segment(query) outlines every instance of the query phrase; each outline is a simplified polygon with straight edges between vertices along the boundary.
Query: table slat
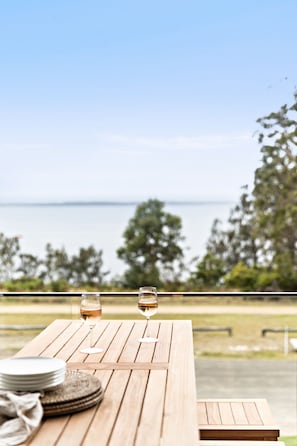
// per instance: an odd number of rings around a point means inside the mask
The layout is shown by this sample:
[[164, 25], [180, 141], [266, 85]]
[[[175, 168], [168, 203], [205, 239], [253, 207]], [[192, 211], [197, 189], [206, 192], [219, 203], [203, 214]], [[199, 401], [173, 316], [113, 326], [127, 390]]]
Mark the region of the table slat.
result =
[[127, 321], [124, 324], [123, 321], [118, 321], [117, 330], [110, 339], [111, 340], [110, 344], [108, 348], [104, 353], [103, 358], [104, 362], [118, 362], [120, 356], [125, 346], [127, 338], [131, 332], [134, 325], [134, 321]]
[[119, 446], [124, 440], [125, 444], [130, 445], [134, 444], [138, 424], [143, 404], [143, 401], [146, 390], [149, 371], [137, 370], [133, 370], [131, 374], [130, 378], [122, 403], [112, 435], [109, 442], [109, 446]]
[[[39, 356], [43, 354], [43, 353], [56, 338], [60, 336], [60, 333], [67, 329], [67, 327], [72, 327], [71, 321], [60, 320], [56, 320], [47, 327], [33, 339], [27, 344], [18, 352], [16, 353], [15, 357], [28, 356]], [[69, 329], [75, 331], [75, 326]]]
[[166, 371], [160, 370], [152, 370], [150, 373], [141, 416], [137, 432], [135, 446], [146, 446], [157, 445], [161, 436], [162, 422], [162, 414], [164, 410], [165, 386], [167, 375]]
[[114, 371], [105, 391], [104, 398], [95, 414], [95, 415], [84, 440], [83, 446], [94, 446], [98, 441], [98, 436], [102, 445], [107, 445], [112, 431], [117, 419], [118, 413], [122, 403], [126, 388], [131, 372], [127, 370]]
[[169, 358], [171, 342], [172, 334], [172, 328], [173, 326], [172, 321], [162, 321], [162, 324], [160, 325], [158, 337], [159, 337], [159, 342], [156, 344], [154, 353], [153, 362], [169, 362]]
[[54, 445], [63, 432], [68, 421], [70, 417], [68, 416], [62, 416], [60, 417], [50, 418], [43, 422], [39, 430], [33, 438], [27, 442], [26, 442], [25, 446], [45, 446]]
[[139, 338], [143, 336], [145, 325], [146, 324], [142, 321], [138, 321], [140, 322], [135, 322], [135, 323], [126, 341], [126, 343], [119, 358], [119, 361], [123, 363], [126, 362], [130, 362], [135, 361], [137, 355], [140, 348], [141, 347], [139, 342], [138, 341]]
[[198, 443], [198, 431], [194, 431], [197, 421], [195, 380], [195, 376], [193, 356], [193, 342], [191, 334], [192, 328], [190, 321], [183, 321], [183, 324], [173, 324], [172, 342], [174, 346], [170, 352], [170, 367], [168, 371], [167, 389], [166, 390], [164, 419], [162, 437], [162, 446], [172, 446], [179, 439], [180, 444], [190, 445]]

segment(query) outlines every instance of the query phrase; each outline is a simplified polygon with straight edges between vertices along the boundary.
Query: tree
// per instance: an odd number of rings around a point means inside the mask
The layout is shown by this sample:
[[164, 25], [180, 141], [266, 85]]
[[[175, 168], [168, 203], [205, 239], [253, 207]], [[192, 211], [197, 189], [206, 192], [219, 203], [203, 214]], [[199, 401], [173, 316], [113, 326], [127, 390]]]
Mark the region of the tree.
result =
[[168, 280], [177, 280], [181, 273], [183, 266], [183, 251], [180, 245], [184, 238], [181, 234], [182, 226], [181, 219], [177, 216], [171, 214], [164, 211], [164, 203], [156, 199], [149, 199], [149, 200], [137, 206], [134, 216], [129, 220], [128, 225], [123, 235], [126, 244], [117, 250], [118, 257], [126, 262], [128, 266], [128, 270], [124, 273], [124, 281], [126, 286], [132, 288], [136, 288], [142, 285], [150, 285], [160, 286]]
[[191, 275], [190, 282], [202, 289], [207, 287], [214, 288], [220, 285], [222, 278], [225, 273], [225, 266], [223, 260], [217, 255], [207, 252], [203, 257], [201, 261], [197, 264], [196, 269]]
[[261, 151], [262, 155], [262, 165], [255, 171], [254, 203], [258, 226], [258, 236], [261, 242], [261, 255], [269, 266], [279, 272], [279, 281], [282, 289], [292, 289], [297, 287], [297, 165], [297, 93], [294, 97], [295, 101], [292, 106], [283, 105], [279, 112], [270, 114], [257, 122], [263, 127], [259, 135], [259, 141], [262, 145]]
[[41, 273], [41, 277], [47, 282], [53, 282], [62, 280], [63, 281], [69, 281], [71, 276], [71, 269], [68, 256], [64, 248], [60, 249], [54, 249], [50, 243], [46, 243], [46, 254], [45, 258], [43, 262], [44, 267], [44, 271]]
[[220, 228], [221, 222], [215, 220], [207, 246], [206, 254], [201, 263], [197, 265], [196, 278], [201, 280], [201, 271], [205, 270], [205, 261], [211, 259], [213, 263], [207, 262], [213, 269], [212, 274], [209, 270], [207, 277], [216, 277], [221, 284], [225, 280], [216, 276], [218, 259], [222, 262], [221, 272], [226, 274], [225, 283], [229, 285], [239, 284], [240, 288], [252, 287], [288, 290], [297, 288], [297, 135], [297, 94], [294, 94], [295, 101], [292, 106], [283, 105], [280, 111], [261, 118], [257, 121], [262, 127], [259, 137], [262, 157], [260, 167], [256, 169], [254, 177], [254, 188], [251, 195], [246, 191], [241, 195], [239, 203], [235, 208], [231, 210], [227, 228]]
[[40, 273], [40, 268], [42, 264], [42, 261], [35, 256], [31, 254], [20, 254], [19, 259], [20, 257], [20, 264], [17, 270], [17, 271], [21, 273], [23, 278], [30, 279], [39, 277], [41, 272]]
[[232, 267], [240, 262], [252, 267], [256, 266], [258, 262], [258, 252], [257, 239], [255, 229], [255, 217], [253, 201], [252, 197], [249, 195], [247, 186], [243, 186], [244, 192], [241, 194], [239, 202], [231, 211], [228, 222], [229, 224], [229, 228], [226, 232], [227, 238], [227, 260], [228, 266]]
[[206, 253], [196, 267], [196, 269], [192, 274], [192, 280], [202, 288], [219, 286], [224, 283], [224, 276], [241, 261], [248, 266], [255, 266], [257, 263], [257, 243], [254, 228], [254, 221], [253, 204], [247, 190], [247, 186], [243, 186], [244, 191], [241, 196], [238, 204], [231, 210], [227, 226], [223, 227], [221, 221], [217, 219], [213, 223], [210, 236], [207, 242]]
[[94, 285], [99, 286], [103, 284], [104, 278], [110, 272], [103, 272], [102, 269], [103, 265], [102, 254], [102, 250], [97, 251], [92, 245], [87, 248], [80, 248], [78, 255], [75, 255], [71, 258], [70, 265], [71, 272], [70, 281], [72, 283], [76, 286], [83, 285]]
[[60, 249], [53, 249], [49, 242], [46, 246], [46, 257], [43, 263], [45, 269], [42, 276], [44, 280], [51, 283], [66, 282], [75, 286], [86, 285], [95, 285], [99, 286], [103, 283], [104, 277], [110, 272], [103, 272], [102, 269], [103, 265], [102, 254], [102, 250], [97, 251], [92, 245], [86, 248], [80, 248], [78, 254], [71, 257], [69, 257], [64, 248]]
[[16, 265], [15, 267], [17, 256], [20, 250], [19, 239], [18, 237], [7, 237], [2, 233], [0, 233], [0, 281], [7, 281], [12, 279], [14, 274], [16, 271]]
[[232, 288], [239, 288], [243, 291], [253, 291], [257, 289], [257, 283], [258, 271], [255, 269], [246, 265], [243, 261], [239, 261], [225, 277], [224, 281], [226, 285]]

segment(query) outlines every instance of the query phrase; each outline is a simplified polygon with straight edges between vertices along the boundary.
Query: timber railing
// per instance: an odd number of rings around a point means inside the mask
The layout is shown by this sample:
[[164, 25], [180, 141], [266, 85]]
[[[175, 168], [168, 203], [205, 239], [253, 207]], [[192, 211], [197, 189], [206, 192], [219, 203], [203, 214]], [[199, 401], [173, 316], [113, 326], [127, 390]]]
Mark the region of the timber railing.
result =
[[[214, 291], [170, 291], [168, 292], [158, 291], [158, 297], [187, 298], [197, 298], [197, 301], [202, 298], [217, 298], [224, 297], [235, 298], [239, 300], [266, 300], [270, 301], [287, 300], [291, 300], [295, 301], [297, 298], [297, 291], [283, 292], [252, 292]], [[4, 291], [0, 292], [0, 298], [19, 297], [56, 297], [65, 298], [79, 296], [86, 291], [80, 290], [82, 291], [68, 292], [8, 292]], [[100, 292], [101, 297], [113, 297], [117, 298], [130, 297], [136, 297], [139, 293], [136, 291], [96, 291], [93, 293]]]

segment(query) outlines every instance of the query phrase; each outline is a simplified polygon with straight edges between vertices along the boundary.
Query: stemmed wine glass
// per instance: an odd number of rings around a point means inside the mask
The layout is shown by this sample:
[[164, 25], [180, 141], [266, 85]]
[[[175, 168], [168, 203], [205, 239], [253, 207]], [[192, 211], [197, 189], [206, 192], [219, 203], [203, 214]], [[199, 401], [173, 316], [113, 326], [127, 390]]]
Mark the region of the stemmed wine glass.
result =
[[103, 351], [103, 349], [94, 347], [93, 344], [93, 329], [98, 321], [100, 321], [102, 313], [102, 310], [100, 298], [100, 293], [93, 294], [95, 293], [85, 293], [81, 295], [80, 308], [80, 318], [88, 325], [89, 329], [90, 346], [81, 350], [81, 352], [89, 354], [98, 353]]
[[139, 288], [138, 303], [138, 309], [141, 314], [146, 317], [147, 323], [146, 331], [147, 333], [145, 337], [138, 339], [139, 342], [144, 342], [148, 343], [153, 342], [158, 342], [158, 339], [148, 335], [148, 324], [151, 316], [156, 315], [158, 307], [158, 302], [157, 291], [156, 287], [145, 286]]

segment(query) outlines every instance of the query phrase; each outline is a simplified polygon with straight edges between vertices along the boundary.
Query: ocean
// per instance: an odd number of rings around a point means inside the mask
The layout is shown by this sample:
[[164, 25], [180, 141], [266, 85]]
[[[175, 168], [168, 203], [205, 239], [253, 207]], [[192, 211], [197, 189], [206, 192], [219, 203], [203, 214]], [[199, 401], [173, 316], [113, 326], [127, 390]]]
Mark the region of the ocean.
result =
[[[86, 204], [81, 204], [0, 205], [0, 230], [6, 237], [18, 236], [22, 253], [34, 254], [40, 258], [44, 257], [46, 244], [50, 242], [55, 250], [64, 247], [67, 253], [71, 255], [78, 253], [79, 248], [92, 245], [103, 251], [103, 270], [111, 272], [106, 279], [122, 274], [126, 267], [125, 263], [118, 259], [115, 251], [124, 244], [123, 234], [130, 218], [133, 217], [137, 204], [102, 203]], [[199, 203], [171, 203], [165, 204], [165, 211], [181, 217], [183, 227], [182, 232], [185, 238], [184, 247], [185, 259], [188, 264], [194, 257], [203, 255], [212, 224], [216, 217], [226, 223], [234, 203], [218, 202], [203, 202]]]

